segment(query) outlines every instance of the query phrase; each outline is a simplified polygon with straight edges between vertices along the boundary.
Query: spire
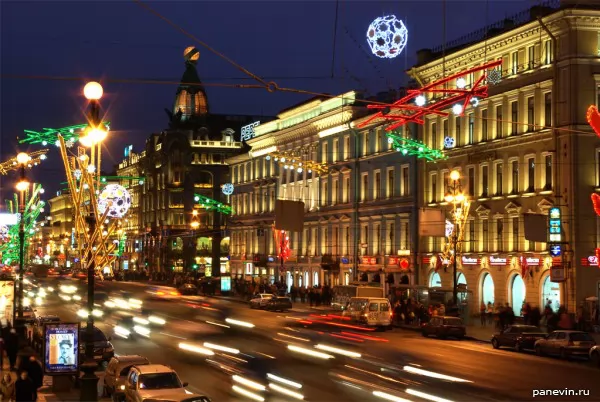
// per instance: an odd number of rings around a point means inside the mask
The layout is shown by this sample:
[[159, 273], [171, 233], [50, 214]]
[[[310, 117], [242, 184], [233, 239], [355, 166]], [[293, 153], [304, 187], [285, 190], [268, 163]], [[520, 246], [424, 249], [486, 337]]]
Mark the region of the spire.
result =
[[181, 113], [181, 121], [189, 120], [191, 118], [208, 114], [208, 103], [205, 91], [197, 72], [196, 65], [200, 55], [199, 51], [194, 47], [189, 47], [184, 50], [184, 56], [186, 68], [181, 79], [180, 84], [177, 90], [173, 114]]

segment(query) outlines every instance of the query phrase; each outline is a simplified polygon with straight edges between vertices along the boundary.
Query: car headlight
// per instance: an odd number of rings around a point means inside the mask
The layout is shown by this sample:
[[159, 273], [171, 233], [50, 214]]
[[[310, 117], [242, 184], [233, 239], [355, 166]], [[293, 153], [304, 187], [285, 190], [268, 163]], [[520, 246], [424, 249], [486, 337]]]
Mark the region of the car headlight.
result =
[[125, 390], [125, 385], [121, 385], [120, 388], [121, 390]]

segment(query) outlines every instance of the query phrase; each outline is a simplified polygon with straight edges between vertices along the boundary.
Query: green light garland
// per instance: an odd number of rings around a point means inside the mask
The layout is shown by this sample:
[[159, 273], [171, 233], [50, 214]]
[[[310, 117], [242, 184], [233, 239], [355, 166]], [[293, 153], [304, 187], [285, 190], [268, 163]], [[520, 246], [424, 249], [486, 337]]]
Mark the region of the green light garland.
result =
[[[81, 124], [59, 128], [43, 128], [43, 130], [39, 132], [31, 130], [24, 130], [25, 138], [19, 140], [19, 143], [36, 144], [40, 144], [44, 146], [48, 144], [56, 144], [58, 139], [58, 135], [62, 135], [66, 142], [76, 143], [79, 139], [79, 134], [89, 125], [85, 124]], [[102, 122], [108, 129], [111, 122]]]
[[199, 194], [194, 194], [194, 201], [199, 204], [204, 208], [210, 211], [215, 211], [228, 215], [230, 215], [233, 211], [232, 207], [223, 203], [207, 197]]
[[419, 158], [423, 158], [430, 161], [442, 160], [447, 158], [441, 150], [432, 149], [421, 142], [410, 138], [406, 138], [395, 132], [387, 133], [388, 140], [396, 151], [400, 152], [405, 155], [415, 156]]

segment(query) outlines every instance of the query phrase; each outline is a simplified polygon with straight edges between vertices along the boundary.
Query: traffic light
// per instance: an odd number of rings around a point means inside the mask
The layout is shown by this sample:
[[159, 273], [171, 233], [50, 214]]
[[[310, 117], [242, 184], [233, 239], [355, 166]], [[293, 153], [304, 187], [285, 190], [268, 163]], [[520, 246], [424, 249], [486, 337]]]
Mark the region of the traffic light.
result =
[[177, 242], [175, 240], [172, 242], [172, 246], [175, 248], [177, 246]]
[[195, 271], [196, 270], [198, 269], [198, 264], [193, 264], [192, 267]]

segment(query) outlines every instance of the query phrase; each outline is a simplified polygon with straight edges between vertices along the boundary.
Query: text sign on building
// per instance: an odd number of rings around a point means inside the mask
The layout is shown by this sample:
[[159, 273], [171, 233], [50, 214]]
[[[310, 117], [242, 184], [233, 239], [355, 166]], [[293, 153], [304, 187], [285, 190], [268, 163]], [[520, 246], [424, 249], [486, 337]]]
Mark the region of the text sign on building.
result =
[[524, 260], [526, 260], [527, 265], [532, 266], [539, 266], [540, 264], [540, 259], [538, 258], [528, 257]]
[[465, 265], [477, 265], [479, 262], [477, 258], [463, 256], [462, 259], [462, 264]]
[[255, 128], [260, 125], [260, 121], [256, 121], [241, 128], [241, 141], [246, 141], [251, 139], [254, 138], [255, 134]]
[[551, 257], [560, 257], [561, 255], [561, 246], [559, 245], [550, 245], [549, 249]]
[[550, 274], [550, 278], [552, 282], [562, 282], [566, 281], [566, 278], [564, 266], [560, 265], [556, 265], [551, 267]]
[[490, 265], [507, 265], [507, 258], [501, 258], [492, 256], [491, 255], [489, 259]]
[[549, 243], [558, 243], [562, 242], [562, 232], [561, 213], [559, 207], [552, 207], [549, 212]]
[[581, 261], [581, 265], [584, 266], [598, 266], [598, 258], [595, 256], [589, 256], [586, 258], [582, 258]]

